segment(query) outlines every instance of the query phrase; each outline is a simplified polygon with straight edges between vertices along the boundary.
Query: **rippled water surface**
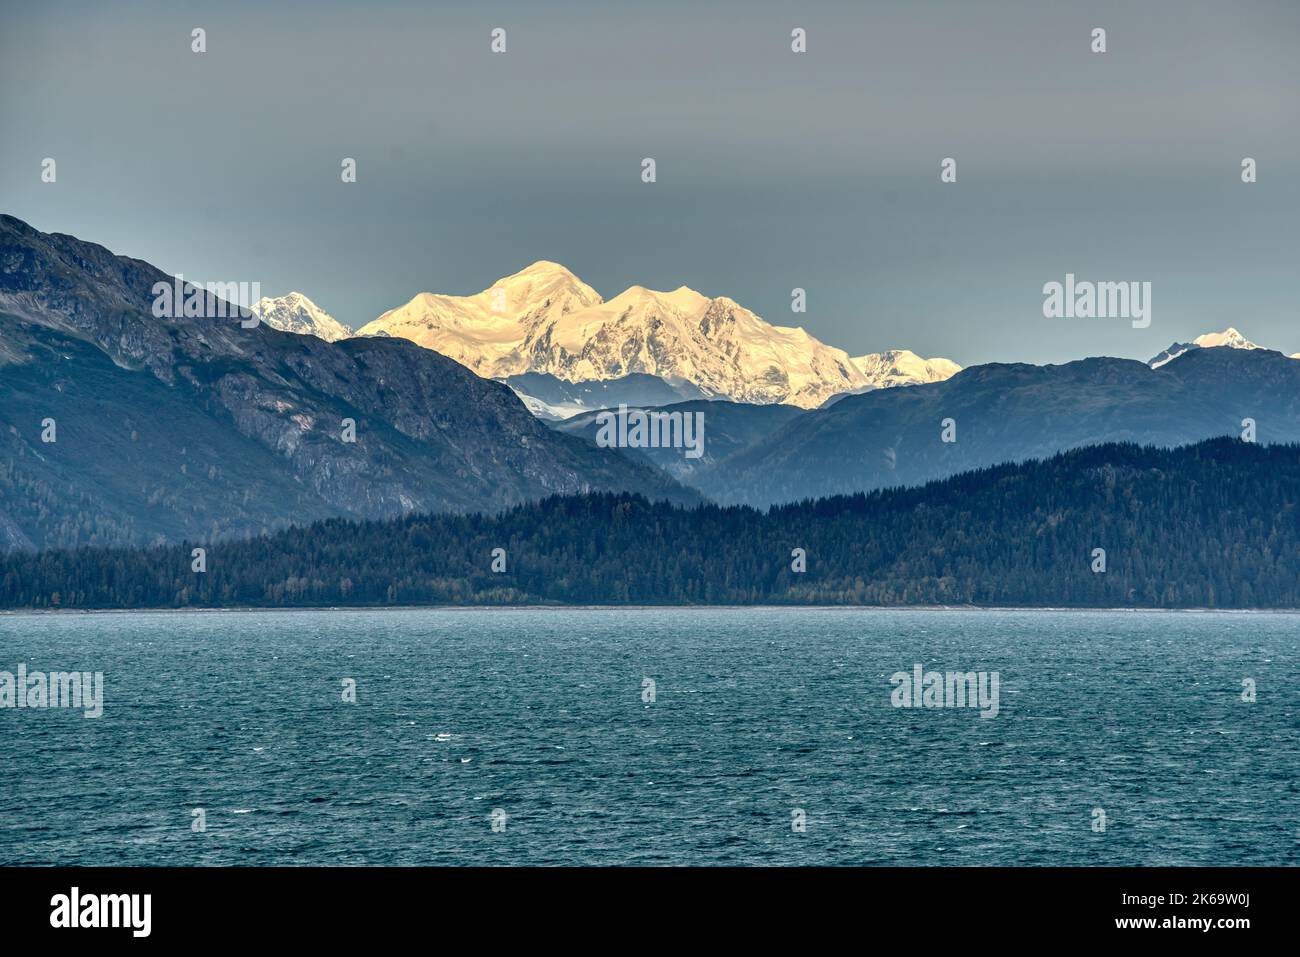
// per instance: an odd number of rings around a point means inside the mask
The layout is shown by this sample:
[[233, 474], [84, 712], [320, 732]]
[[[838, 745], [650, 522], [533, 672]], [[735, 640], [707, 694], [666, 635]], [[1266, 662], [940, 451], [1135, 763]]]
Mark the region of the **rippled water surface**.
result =
[[[1300, 615], [740, 609], [554, 609], [0, 615], [0, 669], [103, 671], [105, 712], [98, 720], [67, 710], [0, 709], [0, 864], [1244, 864], [1295, 863], [1298, 858]], [[894, 709], [889, 676], [917, 662], [933, 669], [1000, 672], [1000, 714], [988, 720], [972, 709]], [[1242, 678], [1255, 679], [1258, 701], [1242, 701]], [[345, 678], [356, 679], [357, 704], [341, 700]], [[195, 807], [206, 810], [206, 832], [190, 829]], [[1106, 811], [1106, 832], [1093, 832], [1094, 807]], [[806, 832], [791, 829], [795, 808], [806, 813]], [[642, 701], [645, 678], [655, 681], [654, 703]], [[504, 831], [491, 828], [495, 809], [506, 812]]]

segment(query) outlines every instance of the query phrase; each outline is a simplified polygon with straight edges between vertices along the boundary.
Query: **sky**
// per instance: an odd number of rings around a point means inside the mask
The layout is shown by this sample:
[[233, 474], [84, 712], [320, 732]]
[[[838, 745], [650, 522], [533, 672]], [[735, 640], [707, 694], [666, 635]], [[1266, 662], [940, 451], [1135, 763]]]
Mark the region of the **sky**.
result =
[[[853, 355], [899, 347], [969, 365], [991, 361], [1059, 362], [1099, 354], [1146, 359], [1172, 343], [1232, 325], [1260, 345], [1300, 353], [1300, 4], [1294, 0], [1065, 2], [617, 2], [256, 2], [0, 3], [0, 209], [47, 231], [67, 232], [196, 281], [258, 281], [265, 296], [299, 290], [354, 329], [423, 291], [469, 295], [541, 258], [562, 262], [608, 299], [633, 284], [730, 296], [775, 324], [798, 326]], [[1140, 330], [1124, 319], [1045, 319], [1043, 286], [1070, 274], [1082, 280], [1151, 282], [1151, 325]], [[791, 313], [791, 289], [806, 289], [807, 313]], [[1241, 182], [1242, 158], [1256, 159], [1258, 182]], [[341, 182], [342, 158], [357, 160], [357, 182]], [[807, 53], [791, 52], [793, 28], [807, 30]], [[957, 182], [940, 182], [940, 161], [955, 159]], [[206, 30], [207, 53], [191, 52], [193, 28]], [[506, 29], [506, 53], [489, 49], [494, 27]], [[1106, 29], [1106, 53], [1091, 52], [1093, 28]], [[641, 182], [643, 158], [655, 158], [657, 182]], [[43, 158], [56, 159], [56, 182], [41, 182]]]

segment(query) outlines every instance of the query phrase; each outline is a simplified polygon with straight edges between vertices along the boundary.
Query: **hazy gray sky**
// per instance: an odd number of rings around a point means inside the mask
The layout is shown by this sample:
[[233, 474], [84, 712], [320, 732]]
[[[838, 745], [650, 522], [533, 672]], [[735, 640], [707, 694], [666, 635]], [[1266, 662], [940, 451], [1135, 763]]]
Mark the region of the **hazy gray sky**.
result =
[[[0, 207], [44, 230], [68, 232], [197, 280], [260, 281], [267, 296], [299, 289], [354, 328], [423, 290], [467, 295], [540, 258], [561, 261], [608, 298], [632, 284], [729, 295], [776, 324], [797, 325], [853, 354], [899, 346], [969, 364], [991, 360], [1057, 362], [1096, 353], [1146, 358], [1173, 341], [1232, 325], [1265, 346], [1300, 352], [1300, 4], [1294, 0], [1065, 2], [519, 2], [43, 2], [0, 5]], [[1082, 279], [1151, 281], [1153, 323], [1143, 331], [1122, 320], [1045, 320], [1041, 286], [1070, 272]], [[808, 313], [790, 314], [790, 288], [808, 289]], [[489, 31], [507, 29], [508, 53], [489, 52]], [[1089, 52], [1092, 27], [1106, 28], [1108, 53]], [[358, 183], [340, 182], [342, 157], [357, 158]], [[791, 28], [808, 30], [808, 53], [790, 52]], [[1258, 160], [1259, 182], [1241, 183], [1242, 157]], [[957, 183], [939, 183], [939, 162], [957, 159]], [[640, 161], [655, 157], [659, 182], [641, 183]], [[57, 183], [40, 182], [42, 158], [57, 159]], [[190, 52], [192, 28], [207, 30], [207, 53]]]

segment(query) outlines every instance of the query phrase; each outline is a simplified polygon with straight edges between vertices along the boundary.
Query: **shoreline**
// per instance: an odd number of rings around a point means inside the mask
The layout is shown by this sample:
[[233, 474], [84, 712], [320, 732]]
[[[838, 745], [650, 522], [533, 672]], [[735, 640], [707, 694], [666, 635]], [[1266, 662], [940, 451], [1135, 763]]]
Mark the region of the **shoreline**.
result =
[[912, 612], [962, 612], [977, 613], [1022, 612], [1095, 614], [1177, 614], [1300, 615], [1300, 608], [1157, 608], [1135, 607], [917, 605], [802, 605], [770, 604], [739, 605], [655, 604], [530, 604], [508, 605], [449, 604], [442, 605], [260, 607], [256, 606], [162, 608], [44, 609], [0, 609], [0, 617], [152, 614], [197, 614], [301, 613], [316, 612], [418, 612], [441, 611], [469, 612], [538, 611], [641, 611], [662, 610], [685, 611], [777, 611], [820, 612], [843, 611]]

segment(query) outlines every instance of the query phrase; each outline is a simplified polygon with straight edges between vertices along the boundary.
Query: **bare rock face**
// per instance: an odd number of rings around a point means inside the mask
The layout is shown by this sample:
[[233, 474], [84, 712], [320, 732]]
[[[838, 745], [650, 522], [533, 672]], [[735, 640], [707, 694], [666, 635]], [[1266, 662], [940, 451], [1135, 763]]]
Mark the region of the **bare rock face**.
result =
[[[379, 517], [409, 512], [494, 510], [551, 494], [601, 489], [638, 491], [651, 497], [693, 502], [696, 496], [636, 459], [551, 430], [532, 416], [506, 386], [480, 378], [459, 363], [399, 338], [323, 339], [281, 332], [262, 324], [245, 329], [238, 318], [155, 317], [153, 285], [173, 279], [146, 263], [114, 255], [102, 247], [63, 235], [42, 233], [12, 217], [0, 216], [0, 441], [9, 464], [0, 473], [0, 546], [154, 541], [248, 533], [328, 516]], [[57, 440], [42, 442], [42, 420], [55, 419]]]

